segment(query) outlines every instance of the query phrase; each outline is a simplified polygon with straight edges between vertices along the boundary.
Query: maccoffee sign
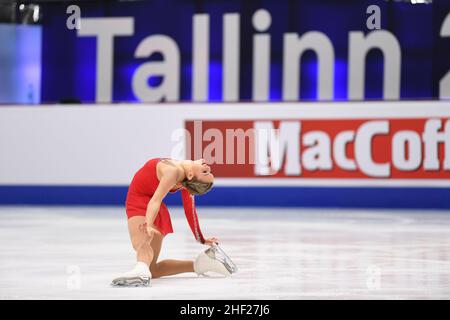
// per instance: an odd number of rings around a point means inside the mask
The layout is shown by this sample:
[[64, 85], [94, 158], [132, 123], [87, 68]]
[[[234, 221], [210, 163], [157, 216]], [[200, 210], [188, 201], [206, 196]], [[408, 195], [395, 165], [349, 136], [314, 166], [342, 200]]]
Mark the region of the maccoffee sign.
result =
[[194, 159], [203, 158], [212, 165], [213, 171], [217, 178], [261, 178], [340, 179], [379, 179], [383, 180], [398, 179], [450, 179], [450, 118], [436, 118], [398, 119], [275, 119], [253, 120], [193, 120], [185, 122], [187, 145], [187, 155]]

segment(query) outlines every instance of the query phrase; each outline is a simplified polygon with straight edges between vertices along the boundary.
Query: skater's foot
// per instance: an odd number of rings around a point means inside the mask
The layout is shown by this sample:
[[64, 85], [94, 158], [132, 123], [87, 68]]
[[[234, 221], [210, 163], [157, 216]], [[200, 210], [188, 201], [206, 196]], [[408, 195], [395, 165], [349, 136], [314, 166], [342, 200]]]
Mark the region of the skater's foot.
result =
[[114, 279], [111, 284], [113, 286], [125, 286], [130, 287], [149, 286], [150, 284], [151, 275], [148, 265], [143, 262], [138, 262], [134, 268], [130, 271], [125, 273], [122, 275]]

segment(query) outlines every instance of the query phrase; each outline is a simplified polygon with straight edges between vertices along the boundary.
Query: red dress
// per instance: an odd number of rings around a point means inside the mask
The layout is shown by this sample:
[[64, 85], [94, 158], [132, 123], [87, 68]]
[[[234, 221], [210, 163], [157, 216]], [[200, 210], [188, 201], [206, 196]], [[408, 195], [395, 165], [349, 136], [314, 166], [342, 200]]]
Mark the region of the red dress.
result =
[[[126, 212], [128, 219], [135, 216], [146, 216], [147, 205], [155, 192], [159, 184], [156, 168], [158, 162], [164, 158], [155, 158], [148, 161], [135, 174], [129, 187], [126, 199]], [[185, 214], [191, 229], [197, 241], [204, 243], [204, 239], [199, 226], [198, 218], [195, 206], [194, 198], [186, 189], [182, 188], [182, 198]], [[162, 202], [158, 213], [155, 219], [154, 224], [164, 236], [173, 232], [170, 215], [166, 205]], [[175, 193], [178, 189], [169, 191]]]

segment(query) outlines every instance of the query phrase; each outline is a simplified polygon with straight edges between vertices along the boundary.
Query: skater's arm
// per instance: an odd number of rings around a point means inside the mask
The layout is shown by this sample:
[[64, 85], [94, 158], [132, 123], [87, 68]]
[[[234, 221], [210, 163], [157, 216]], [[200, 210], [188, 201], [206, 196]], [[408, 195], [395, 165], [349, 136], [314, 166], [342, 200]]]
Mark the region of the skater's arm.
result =
[[162, 174], [159, 184], [154, 194], [150, 200], [147, 206], [146, 217], [147, 227], [152, 226], [155, 219], [159, 211], [162, 201], [167, 194], [173, 187], [177, 182], [177, 169], [167, 168]]
[[212, 246], [214, 244], [218, 244], [219, 241], [217, 237], [212, 237], [205, 239], [200, 228], [200, 223], [199, 223], [197, 211], [195, 205], [194, 196], [190, 195], [186, 188], [181, 191], [183, 205], [186, 217], [189, 225], [196, 240], [201, 243]]

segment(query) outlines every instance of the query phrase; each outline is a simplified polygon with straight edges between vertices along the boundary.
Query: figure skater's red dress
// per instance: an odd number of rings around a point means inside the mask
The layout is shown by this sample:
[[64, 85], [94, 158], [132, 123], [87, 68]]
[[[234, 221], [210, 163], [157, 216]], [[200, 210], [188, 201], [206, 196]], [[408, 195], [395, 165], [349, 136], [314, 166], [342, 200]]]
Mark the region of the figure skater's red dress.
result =
[[[129, 187], [126, 199], [126, 212], [128, 219], [135, 216], [146, 216], [147, 205], [155, 192], [159, 184], [156, 168], [158, 162], [164, 158], [156, 158], [148, 161], [135, 174]], [[200, 229], [193, 196], [185, 189], [181, 187], [181, 193], [185, 214], [191, 229], [197, 241], [203, 243], [205, 241]], [[162, 202], [158, 213], [155, 219], [154, 224], [164, 236], [173, 232], [170, 215], [166, 205]], [[178, 191], [178, 189], [169, 191], [172, 193]]]

